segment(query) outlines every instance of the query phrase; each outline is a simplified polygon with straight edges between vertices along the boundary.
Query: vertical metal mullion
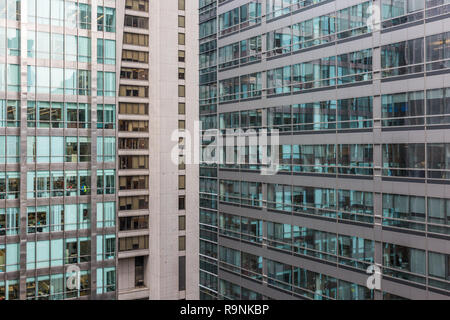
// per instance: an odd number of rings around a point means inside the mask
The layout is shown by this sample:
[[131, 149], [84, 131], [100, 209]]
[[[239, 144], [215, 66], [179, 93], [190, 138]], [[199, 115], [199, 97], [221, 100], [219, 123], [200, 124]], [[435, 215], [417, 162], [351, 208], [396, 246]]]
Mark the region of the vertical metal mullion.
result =
[[22, 151], [20, 154], [20, 224], [19, 230], [20, 238], [20, 272], [19, 295], [19, 299], [26, 299], [26, 271], [27, 249], [27, 210], [26, 206], [27, 192], [27, 163], [26, 152], [22, 152], [27, 149], [27, 101], [28, 97], [27, 84], [27, 60], [23, 58], [27, 56], [27, 36], [23, 36], [27, 34], [28, 15], [27, 6], [24, 1], [20, 1], [21, 13], [20, 27], [21, 33], [20, 42], [21, 46], [20, 50], [21, 54], [20, 61], [20, 80], [21, 84], [20, 97], [20, 148]]

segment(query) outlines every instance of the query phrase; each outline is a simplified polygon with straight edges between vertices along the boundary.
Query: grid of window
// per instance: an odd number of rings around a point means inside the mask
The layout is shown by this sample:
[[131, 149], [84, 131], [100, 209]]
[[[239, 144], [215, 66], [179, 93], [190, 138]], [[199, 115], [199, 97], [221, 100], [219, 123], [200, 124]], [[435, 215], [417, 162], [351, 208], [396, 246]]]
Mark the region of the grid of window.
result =
[[[347, 7], [339, 2], [337, 10], [329, 1], [275, 0], [234, 2], [205, 0], [200, 2], [200, 24], [199, 107], [203, 130], [217, 129], [229, 139], [239, 139], [239, 132], [280, 133], [277, 154], [277, 173], [272, 177], [260, 176], [262, 149], [214, 144], [211, 136], [203, 136], [202, 147], [214, 149], [219, 164], [203, 163], [200, 168], [200, 296], [209, 299], [242, 299], [245, 287], [222, 279], [219, 269], [257, 280], [260, 273], [251, 268], [242, 268], [244, 256], [264, 252], [261, 263], [269, 287], [298, 298], [321, 299], [406, 299], [414, 289], [426, 299], [428, 292], [446, 297], [450, 288], [448, 252], [439, 246], [448, 240], [448, 198], [444, 191], [449, 179], [449, 145], [445, 136], [449, 126], [449, 89], [444, 80], [449, 71], [449, 31], [444, 21], [450, 5], [446, 0], [410, 1], [381, 0], [381, 30], [379, 38], [372, 33], [377, 25], [366, 24], [371, 17], [378, 14], [372, 1], [358, 1]], [[343, 281], [339, 275], [355, 268], [363, 272], [372, 263], [382, 265], [384, 280], [406, 285], [400, 296], [384, 291], [378, 294], [350, 275]], [[308, 270], [274, 259], [284, 253], [290, 260], [296, 258], [336, 266], [339, 271], [322, 274], [312, 268]], [[235, 248], [242, 243], [253, 246], [255, 252], [235, 250], [218, 245], [222, 237]], [[368, 234], [374, 230], [390, 235], [381, 242]]]
[[[116, 237], [115, 233], [116, 215], [116, 131], [116, 89], [114, 68], [106, 66], [116, 64], [116, 8], [97, 6], [97, 2], [58, 0], [0, 0], [0, 60], [0, 126], [6, 130], [0, 137], [0, 164], [4, 165], [0, 175], [0, 199], [5, 200], [0, 209], [0, 273], [6, 273], [0, 282], [0, 300], [24, 299], [53, 300], [76, 298], [90, 295], [95, 280], [97, 293], [114, 297], [116, 289], [115, 272]], [[77, 265], [81, 268], [80, 287], [70, 291], [65, 285], [69, 275], [59, 273], [69, 265]], [[85, 263], [92, 261], [91, 241], [95, 241], [99, 268], [95, 272], [96, 280], [91, 278], [93, 269]], [[26, 279], [25, 288], [21, 288], [16, 272], [23, 268], [31, 271]], [[13, 239], [23, 232], [36, 240], [21, 244]], [[27, 31], [20, 30], [20, 22], [23, 12], [27, 15]], [[91, 29], [105, 32], [94, 40], [91, 36]], [[95, 225], [101, 235], [91, 239], [90, 232]], [[20, 173], [17, 166], [23, 155], [25, 161]], [[89, 98], [94, 94], [103, 97], [95, 102]], [[24, 85], [28, 95], [19, 94]], [[26, 56], [17, 60], [22, 49]], [[102, 70], [94, 76], [90, 70]], [[20, 212], [25, 213], [25, 219], [20, 220]], [[30, 200], [19, 204], [21, 197]], [[17, 131], [21, 126], [29, 129]], [[98, 86], [98, 93], [91, 91]], [[20, 193], [21, 181], [24, 194]], [[20, 78], [25, 76], [25, 84]]]

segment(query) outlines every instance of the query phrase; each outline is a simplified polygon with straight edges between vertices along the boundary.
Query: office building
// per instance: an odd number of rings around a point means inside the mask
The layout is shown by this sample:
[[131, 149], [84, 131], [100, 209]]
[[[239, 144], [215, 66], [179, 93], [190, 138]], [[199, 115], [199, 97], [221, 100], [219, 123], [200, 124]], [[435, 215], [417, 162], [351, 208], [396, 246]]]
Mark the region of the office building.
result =
[[[100, 299], [114, 298], [116, 290], [116, 175], [115, 70], [116, 57], [114, 49], [103, 56], [97, 56], [97, 52], [106, 42], [109, 49], [116, 42], [115, 1], [100, 4], [86, 2], [29, 0], [31, 1], [2, 1], [0, 8], [0, 84], [2, 168], [0, 223], [0, 299], [62, 299], [96, 297]], [[72, 275], [68, 266], [75, 266], [79, 276], [79, 284], [69, 288], [66, 283]], [[97, 124], [98, 112], [102, 121]]]
[[[404, 299], [450, 299], [450, 188], [450, 84], [450, 2], [443, 0], [251, 0], [200, 0], [199, 11], [200, 34], [199, 107], [203, 128], [220, 130], [235, 129], [279, 132], [278, 173], [274, 175], [261, 175], [260, 149], [256, 154], [258, 163], [203, 163], [200, 167], [200, 299], [368, 299], [381, 300]], [[365, 271], [370, 267], [382, 270], [381, 287], [372, 289], [367, 286], [369, 275]], [[221, 156], [231, 151], [224, 147], [216, 147], [216, 154]], [[212, 139], [207, 137], [202, 140], [205, 148]]]
[[[164, 1], [131, 0], [118, 6], [118, 18], [124, 21], [123, 37], [121, 44], [121, 64], [119, 84], [118, 137], [119, 141], [118, 174], [119, 184], [118, 277], [119, 299], [196, 299], [198, 295], [198, 167], [186, 162], [184, 131], [192, 132], [198, 116], [197, 103], [198, 99], [197, 26], [196, 16], [198, 9], [196, 2], [178, 0]], [[177, 162], [172, 161], [172, 151], [174, 147], [179, 149]]]

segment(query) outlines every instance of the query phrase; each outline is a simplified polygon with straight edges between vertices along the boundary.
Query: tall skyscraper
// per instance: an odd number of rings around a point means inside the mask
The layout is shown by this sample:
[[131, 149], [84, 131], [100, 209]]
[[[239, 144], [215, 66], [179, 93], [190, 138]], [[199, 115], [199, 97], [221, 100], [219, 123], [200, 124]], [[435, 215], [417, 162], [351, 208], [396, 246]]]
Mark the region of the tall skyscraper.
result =
[[[233, 159], [239, 150], [216, 146], [217, 164], [203, 163], [200, 167], [200, 299], [448, 299], [450, 295], [450, 161], [450, 45], [450, 1], [368, 0], [200, 0], [199, 11], [200, 88], [199, 107], [204, 130], [216, 129], [231, 136], [230, 129], [279, 131], [278, 174], [261, 176], [260, 149], [253, 154], [258, 162], [232, 163], [221, 161], [231, 151]], [[204, 148], [214, 140], [208, 136], [203, 139]], [[379, 287], [377, 273], [368, 275], [367, 270], [381, 272]], [[249, 148], [243, 148], [246, 159], [251, 158]]]
[[[194, 165], [184, 164], [182, 130], [192, 130], [197, 116], [198, 87], [197, 42], [197, 4], [183, 1], [111, 0], [0, 0], [0, 299], [190, 299], [198, 297], [198, 222], [198, 170]], [[179, 163], [171, 159], [173, 146], [178, 149]]]
[[[118, 127], [119, 149], [119, 232], [118, 277], [119, 299], [196, 299], [198, 295], [198, 180], [198, 167], [185, 161], [186, 156], [184, 148], [187, 142], [184, 133], [194, 131], [194, 121], [198, 119], [197, 103], [198, 99], [197, 15], [198, 7], [196, 2], [180, 0], [162, 1], [150, 1], [134, 0], [118, 5], [119, 18], [124, 20], [123, 38], [120, 50], [122, 54], [120, 74]], [[178, 158], [172, 160], [174, 152]]]
[[[116, 58], [115, 47], [117, 31], [115, 2], [30, 0], [26, 1], [2, 1], [0, 5], [0, 58], [1, 160], [0, 259], [0, 299], [53, 299], [97, 297], [103, 299], [114, 298], [116, 290], [116, 116]], [[66, 286], [67, 281], [76, 273], [71, 286]]]

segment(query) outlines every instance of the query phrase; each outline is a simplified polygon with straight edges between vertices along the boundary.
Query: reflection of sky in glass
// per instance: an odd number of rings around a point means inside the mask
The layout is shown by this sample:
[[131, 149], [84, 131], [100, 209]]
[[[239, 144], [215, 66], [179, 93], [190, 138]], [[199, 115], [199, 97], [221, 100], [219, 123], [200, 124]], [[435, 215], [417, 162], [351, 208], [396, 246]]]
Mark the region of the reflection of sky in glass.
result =
[[[1, 1], [0, 2], [0, 19], [4, 19], [7, 17], [8, 19], [12, 20], [16, 20], [17, 9], [16, 6], [17, 5], [16, 0], [6, 0], [8, 1], [3, 0]], [[8, 15], [6, 16], [7, 9], [8, 7]]]

